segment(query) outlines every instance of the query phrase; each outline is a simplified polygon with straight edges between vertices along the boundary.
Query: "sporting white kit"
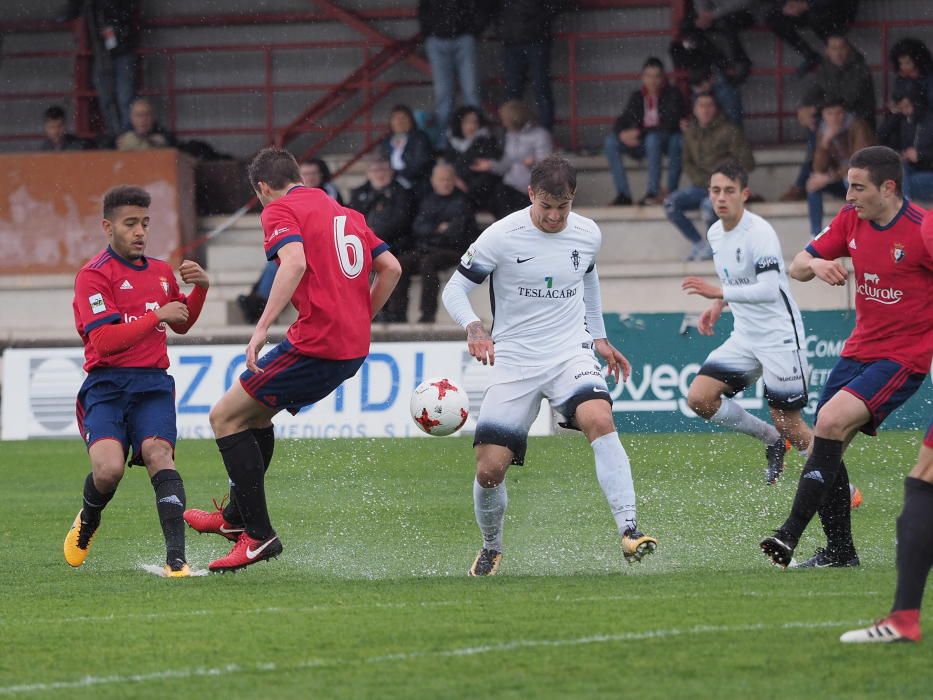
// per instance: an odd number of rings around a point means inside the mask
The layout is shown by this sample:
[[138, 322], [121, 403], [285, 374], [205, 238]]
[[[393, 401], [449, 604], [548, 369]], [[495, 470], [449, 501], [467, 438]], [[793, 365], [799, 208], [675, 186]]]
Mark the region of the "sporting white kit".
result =
[[497, 444], [511, 448], [517, 464], [523, 461], [529, 428], [544, 396], [570, 424], [578, 404], [596, 397], [612, 402], [600, 365], [593, 352], [593, 338], [605, 338], [595, 261], [601, 242], [601, 232], [595, 222], [571, 212], [564, 230], [556, 234], [544, 233], [532, 224], [529, 207], [511, 214], [487, 228], [463, 256], [456, 272], [444, 292], [444, 303], [454, 319], [464, 327], [478, 318], [468, 303], [467, 293], [488, 278], [494, 317], [491, 332], [495, 346], [495, 363], [492, 369], [492, 383], [484, 397], [476, 427], [475, 444]]
[[698, 373], [726, 382], [731, 390], [729, 397], [740, 392], [763, 375], [767, 401], [772, 407], [789, 410], [802, 408], [807, 402], [808, 365], [803, 350], [805, 335], [800, 312], [790, 293], [779, 239], [771, 225], [761, 217], [746, 210], [735, 228], [726, 233], [720, 220], [709, 229], [707, 238], [712, 249], [715, 268], [734, 319], [734, 328], [728, 340], [709, 355]]

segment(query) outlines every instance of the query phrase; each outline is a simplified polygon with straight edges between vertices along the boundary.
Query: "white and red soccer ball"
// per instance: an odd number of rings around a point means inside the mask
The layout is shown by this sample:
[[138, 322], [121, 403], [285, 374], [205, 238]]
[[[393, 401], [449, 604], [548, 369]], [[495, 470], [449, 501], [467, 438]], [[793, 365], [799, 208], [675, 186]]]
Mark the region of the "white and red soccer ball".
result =
[[446, 377], [437, 377], [422, 382], [413, 392], [410, 404], [411, 415], [416, 424], [427, 434], [435, 436], [447, 436], [459, 430], [467, 420], [469, 413], [469, 404], [466, 392]]

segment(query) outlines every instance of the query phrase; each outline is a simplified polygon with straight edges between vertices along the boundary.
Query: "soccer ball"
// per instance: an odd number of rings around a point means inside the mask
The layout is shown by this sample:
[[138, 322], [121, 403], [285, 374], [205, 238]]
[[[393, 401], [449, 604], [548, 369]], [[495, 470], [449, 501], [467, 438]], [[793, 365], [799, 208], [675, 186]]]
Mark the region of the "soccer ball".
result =
[[468, 397], [462, 389], [445, 377], [437, 377], [422, 382], [413, 392], [410, 404], [411, 415], [416, 424], [427, 434], [435, 436], [447, 436], [459, 430], [465, 423], [469, 414], [468, 409]]

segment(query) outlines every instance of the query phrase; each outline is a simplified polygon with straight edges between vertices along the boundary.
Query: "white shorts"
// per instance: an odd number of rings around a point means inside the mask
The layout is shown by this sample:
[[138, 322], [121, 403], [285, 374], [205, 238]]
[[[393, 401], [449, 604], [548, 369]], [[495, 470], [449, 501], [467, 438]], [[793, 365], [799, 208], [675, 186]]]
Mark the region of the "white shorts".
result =
[[749, 348], [731, 336], [720, 346], [711, 352], [698, 373], [724, 382], [729, 388], [727, 395], [731, 397], [755, 383], [760, 376], [764, 378], [765, 396], [770, 407], [785, 410], [799, 410], [807, 404], [808, 397], [807, 380], [809, 369], [806, 358], [800, 350], [764, 350]]
[[547, 398], [553, 408], [564, 420], [565, 427], [576, 427], [574, 418], [577, 407], [586, 400], [601, 399], [613, 403], [600, 364], [591, 349], [581, 348], [580, 352], [568, 359], [553, 365], [531, 368], [497, 362], [492, 369], [492, 382], [485, 392], [475, 431], [474, 445], [491, 444], [507, 447], [513, 452], [513, 464], [523, 464], [526, 449], [528, 432], [538, 413], [542, 398]]

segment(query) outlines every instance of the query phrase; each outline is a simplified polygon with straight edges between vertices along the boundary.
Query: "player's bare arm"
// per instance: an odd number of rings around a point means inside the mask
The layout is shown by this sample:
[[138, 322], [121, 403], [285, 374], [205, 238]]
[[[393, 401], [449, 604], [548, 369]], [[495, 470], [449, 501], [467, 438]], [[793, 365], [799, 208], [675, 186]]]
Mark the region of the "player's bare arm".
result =
[[389, 251], [385, 251], [377, 256], [373, 261], [374, 277], [370, 289], [370, 294], [373, 318], [381, 310], [391, 295], [397, 284], [402, 272], [400, 264], [396, 257]]
[[594, 341], [594, 350], [606, 361], [610, 373], [618, 384], [621, 376], [622, 381], [627, 381], [631, 372], [631, 366], [626, 357], [605, 338], [601, 338]]
[[699, 295], [709, 299], [723, 299], [723, 292], [721, 288], [706, 281], [699, 277], [693, 276], [684, 278], [681, 289], [692, 295]]
[[206, 290], [210, 287], [210, 281], [208, 275], [204, 269], [196, 262], [189, 260], [184, 260], [178, 268], [179, 275], [185, 284], [192, 284]]
[[286, 244], [278, 250], [280, 265], [275, 277], [265, 309], [246, 348], [246, 360], [247, 368], [256, 373], [263, 371], [256, 364], [259, 352], [265, 344], [269, 328], [289, 302], [306, 270], [307, 264], [302, 243], [295, 241]]
[[842, 286], [847, 282], [848, 274], [844, 266], [836, 260], [825, 260], [815, 257], [805, 250], [797, 254], [792, 262], [788, 272], [791, 277], [799, 281], [809, 281], [816, 277], [833, 286]]
[[702, 313], [698, 321], [698, 329], [701, 335], [709, 336], [713, 335], [715, 325], [721, 317], [722, 312], [726, 305], [725, 301], [721, 299], [717, 299]]
[[475, 321], [467, 325], [467, 334], [468, 348], [470, 353], [476, 360], [481, 362], [485, 365], [493, 365], [495, 357], [493, 340], [491, 335], [483, 326], [481, 321]]

